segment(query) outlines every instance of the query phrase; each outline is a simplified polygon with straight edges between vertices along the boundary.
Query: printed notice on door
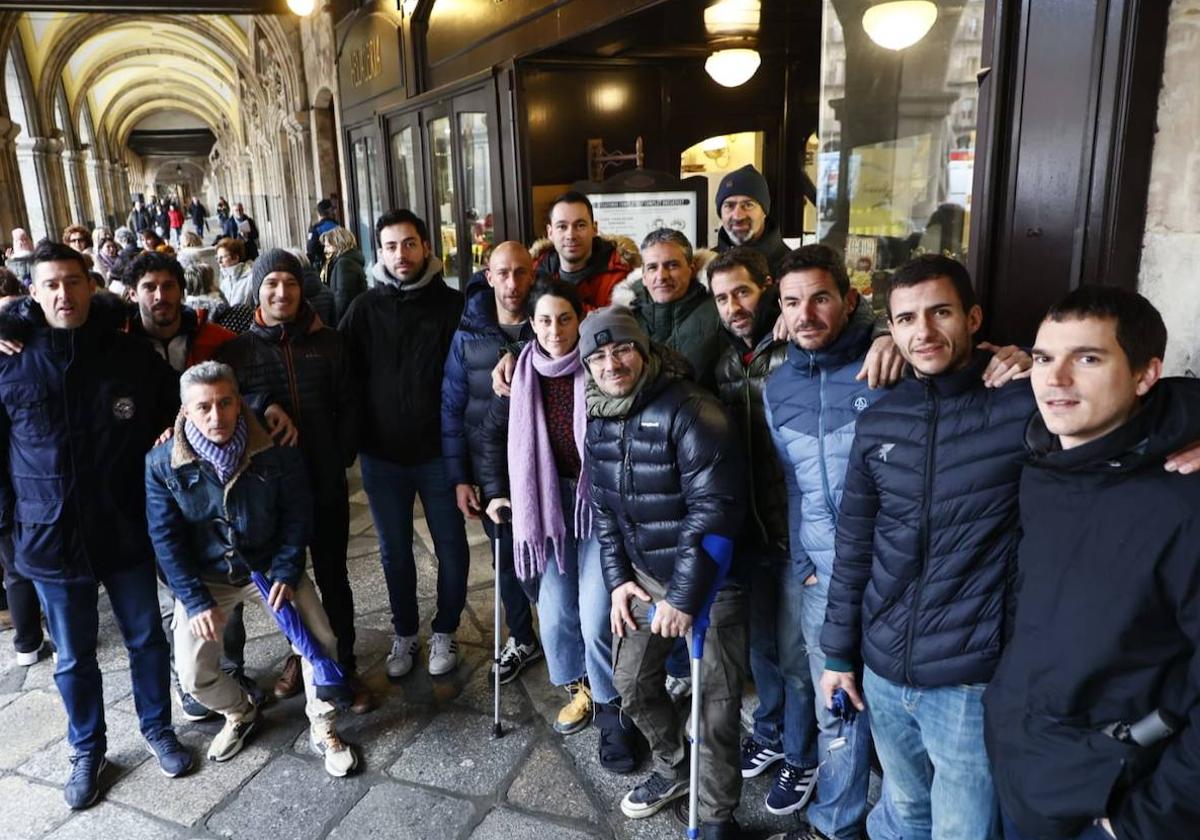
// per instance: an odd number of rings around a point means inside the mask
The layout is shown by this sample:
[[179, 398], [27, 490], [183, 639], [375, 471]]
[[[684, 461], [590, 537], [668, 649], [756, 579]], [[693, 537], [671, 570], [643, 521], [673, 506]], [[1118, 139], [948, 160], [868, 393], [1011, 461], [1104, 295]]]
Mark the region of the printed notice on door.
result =
[[593, 205], [596, 220], [601, 234], [627, 236], [638, 245], [649, 232], [659, 228], [671, 228], [681, 231], [693, 244], [697, 243], [697, 229], [696, 194], [692, 192], [632, 192], [628, 193], [594, 193], [587, 196]]

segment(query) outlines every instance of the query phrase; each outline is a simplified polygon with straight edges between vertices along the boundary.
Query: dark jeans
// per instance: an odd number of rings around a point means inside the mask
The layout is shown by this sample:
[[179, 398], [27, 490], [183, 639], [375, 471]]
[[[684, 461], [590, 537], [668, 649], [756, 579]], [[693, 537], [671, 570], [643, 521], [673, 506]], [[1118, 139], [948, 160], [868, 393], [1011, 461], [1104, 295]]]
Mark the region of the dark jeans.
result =
[[360, 458], [363, 483], [380, 542], [381, 560], [387, 586], [395, 633], [400, 636], [416, 636], [420, 625], [413, 544], [414, 535], [413, 508], [416, 497], [420, 496], [424, 513], [434, 544], [438, 568], [437, 591], [437, 611], [432, 623], [433, 632], [456, 633], [466, 601], [470, 558], [463, 517], [457, 506], [453, 488], [447, 480], [441, 456], [418, 465], [403, 465], [363, 454]]
[[[1100, 826], [1092, 825], [1073, 838], [1073, 840], [1112, 840], [1111, 836]], [[1002, 819], [1004, 834], [1004, 840], [1036, 840], [1021, 833], [1013, 823], [1002, 812]]]
[[[513, 558], [513, 548], [511, 536], [511, 528], [506, 528], [500, 544], [500, 568], [498, 572], [501, 599], [504, 605], [505, 617], [510, 637], [516, 640], [519, 645], [530, 645], [535, 638], [530, 600], [515, 573]], [[482, 523], [494, 553], [496, 525], [485, 514], [482, 518]]]
[[3, 590], [0, 594], [5, 602], [4, 607], [9, 609], [15, 633], [14, 646], [17, 653], [30, 653], [41, 649], [44, 639], [41, 623], [41, 613], [34, 584], [18, 574], [13, 566], [13, 554], [11, 532], [0, 536], [0, 566], [3, 572]]
[[347, 571], [347, 549], [349, 537], [349, 525], [348, 490], [343, 482], [341, 494], [318, 499], [314, 511], [314, 531], [310, 548], [313, 576], [332, 629], [337, 639], [337, 655], [339, 663], [348, 673], [356, 673], [354, 610], [353, 594]]
[[[68, 740], [75, 753], [102, 754], [107, 748], [101, 674], [97, 661], [98, 613], [98, 586], [94, 583], [72, 584], [36, 581], [35, 585], [58, 655], [55, 680], [68, 716]], [[135, 704], [142, 734], [151, 739], [171, 726], [169, 682], [169, 647], [160, 625], [154, 569], [148, 560], [132, 568], [105, 574], [101, 577], [128, 652]]]

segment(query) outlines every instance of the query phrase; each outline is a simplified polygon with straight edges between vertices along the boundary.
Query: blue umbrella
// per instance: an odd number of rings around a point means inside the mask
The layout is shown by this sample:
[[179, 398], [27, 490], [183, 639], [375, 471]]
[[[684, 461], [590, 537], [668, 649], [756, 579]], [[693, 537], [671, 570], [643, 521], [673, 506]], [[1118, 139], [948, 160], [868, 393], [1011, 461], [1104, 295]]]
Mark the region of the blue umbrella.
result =
[[313, 679], [317, 698], [341, 707], [348, 706], [353, 697], [353, 692], [340, 665], [326, 654], [320, 644], [310, 632], [292, 602], [285, 602], [278, 611], [271, 609], [268, 602], [271, 584], [259, 571], [251, 571], [251, 577], [269, 611], [286, 637], [300, 655], [309, 662], [313, 670]]

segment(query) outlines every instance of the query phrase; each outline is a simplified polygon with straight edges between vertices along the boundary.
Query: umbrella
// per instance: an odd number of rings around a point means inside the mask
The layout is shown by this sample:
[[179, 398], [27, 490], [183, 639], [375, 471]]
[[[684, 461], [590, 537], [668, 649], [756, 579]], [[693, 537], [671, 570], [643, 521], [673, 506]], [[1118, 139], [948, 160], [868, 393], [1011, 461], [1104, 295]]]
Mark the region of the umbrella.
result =
[[[285, 636], [301, 656], [310, 663], [313, 671], [313, 679], [317, 698], [344, 708], [352, 701], [353, 693], [346, 676], [339, 664], [325, 653], [321, 645], [308, 629], [292, 602], [285, 602], [278, 611], [268, 608]], [[268, 602], [271, 584], [259, 571], [252, 571], [251, 576], [264, 602]]]

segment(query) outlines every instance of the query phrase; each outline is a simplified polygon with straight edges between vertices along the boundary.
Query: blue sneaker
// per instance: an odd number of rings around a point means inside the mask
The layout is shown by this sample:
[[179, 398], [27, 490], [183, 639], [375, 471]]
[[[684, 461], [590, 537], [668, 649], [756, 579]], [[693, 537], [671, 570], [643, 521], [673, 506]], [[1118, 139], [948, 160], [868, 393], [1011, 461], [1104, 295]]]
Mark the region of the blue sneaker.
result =
[[160, 765], [161, 772], [168, 777], [173, 778], [181, 776], [188, 772], [193, 766], [192, 754], [181, 744], [172, 730], [167, 729], [152, 738], [148, 738], [146, 743], [150, 753], [156, 757]]
[[743, 741], [741, 747], [741, 774], [743, 778], [753, 778], [759, 775], [775, 763], [783, 760], [785, 756], [782, 751], [764, 744], [751, 737], [747, 737]]
[[805, 807], [815, 791], [818, 768], [798, 768], [785, 761], [782, 765], [772, 787], [766, 797], [765, 803], [767, 811], [776, 815], [789, 815]]
[[64, 789], [64, 798], [69, 807], [74, 810], [86, 809], [94, 804], [99, 794], [99, 778], [107, 764], [103, 753], [79, 753], [70, 757], [71, 769], [69, 777]]

